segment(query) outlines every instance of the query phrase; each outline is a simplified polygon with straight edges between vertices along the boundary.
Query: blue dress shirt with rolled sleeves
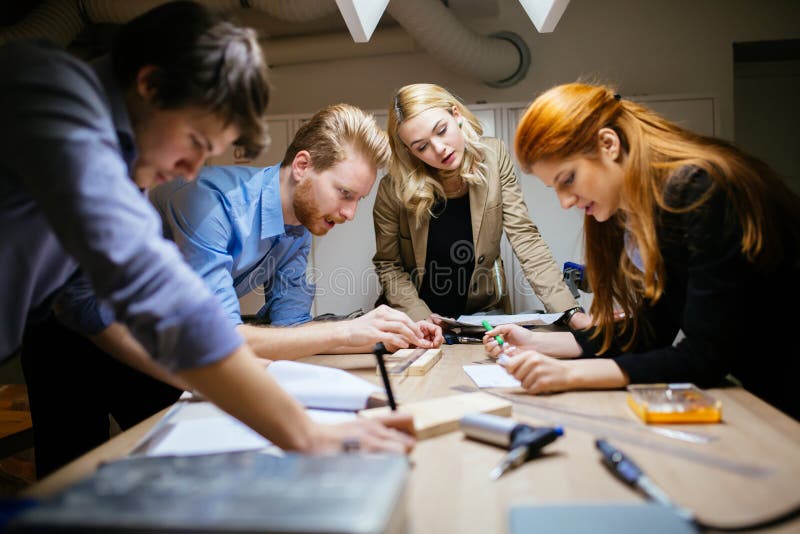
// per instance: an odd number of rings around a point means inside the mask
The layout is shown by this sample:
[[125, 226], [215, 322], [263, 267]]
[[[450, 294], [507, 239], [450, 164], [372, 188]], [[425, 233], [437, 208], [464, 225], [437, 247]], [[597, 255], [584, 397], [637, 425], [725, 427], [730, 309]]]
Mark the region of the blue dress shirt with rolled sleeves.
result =
[[150, 353], [169, 369], [192, 368], [221, 359], [244, 342], [222, 312], [218, 303], [195, 273], [183, 262], [175, 246], [161, 237], [161, 220], [132, 181], [129, 171], [136, 157], [134, 137], [121, 92], [112, 77], [109, 61], [101, 61], [92, 67], [51, 44], [39, 41], [16, 41], [0, 48], [0, 203], [0, 256], [4, 265], [0, 273], [0, 359], [9, 355], [20, 345], [25, 324], [31, 315], [44, 313], [67, 280], [74, 277], [79, 267], [85, 271], [98, 297], [107, 302], [115, 314]]
[[237, 324], [243, 323], [238, 298], [253, 291], [263, 292], [266, 302], [257, 315], [273, 324], [281, 326], [303, 323], [311, 320], [310, 311], [315, 289], [306, 279], [307, 260], [311, 245], [311, 234], [304, 226], [284, 225], [280, 194], [279, 165], [263, 168], [236, 166], [205, 167], [195, 182], [174, 182], [161, 185], [150, 192], [150, 200], [162, 216], [165, 236], [176, 243], [187, 261], [202, 277], [221, 302], [230, 319]]

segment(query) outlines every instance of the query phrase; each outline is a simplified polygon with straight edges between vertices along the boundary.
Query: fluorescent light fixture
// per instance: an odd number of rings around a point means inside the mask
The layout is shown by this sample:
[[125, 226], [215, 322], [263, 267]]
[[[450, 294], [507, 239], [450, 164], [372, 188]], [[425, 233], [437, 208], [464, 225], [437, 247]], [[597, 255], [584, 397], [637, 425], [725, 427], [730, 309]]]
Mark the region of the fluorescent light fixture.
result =
[[354, 41], [359, 43], [368, 42], [388, 4], [389, 0], [336, 0], [336, 3], [346, 23], [348, 29]]
[[519, 0], [521, 4], [539, 32], [542, 33], [548, 33], [553, 31], [569, 3], [569, 0]]

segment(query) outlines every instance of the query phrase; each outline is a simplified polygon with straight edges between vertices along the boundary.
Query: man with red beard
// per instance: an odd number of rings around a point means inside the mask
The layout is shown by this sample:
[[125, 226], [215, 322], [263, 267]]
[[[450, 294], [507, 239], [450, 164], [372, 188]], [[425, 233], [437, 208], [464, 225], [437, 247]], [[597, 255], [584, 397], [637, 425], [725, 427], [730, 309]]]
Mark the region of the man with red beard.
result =
[[150, 199], [162, 217], [165, 236], [176, 243], [187, 261], [218, 297], [231, 320], [259, 356], [272, 359], [291, 359], [317, 353], [367, 352], [377, 341], [392, 349], [414, 346], [427, 347], [439, 346], [442, 340], [440, 328], [426, 321], [415, 323], [403, 312], [382, 306], [356, 319], [340, 322], [315, 322], [295, 328], [269, 328], [243, 323], [238, 298], [255, 290], [263, 290], [265, 302], [257, 317], [275, 327], [293, 326], [311, 322], [310, 310], [315, 288], [306, 281], [306, 268], [313, 235], [322, 236], [336, 225], [353, 219], [359, 200], [368, 195], [375, 181], [378, 168], [386, 163], [390, 150], [385, 132], [379, 128], [372, 116], [351, 105], [340, 104], [327, 107], [315, 114], [296, 134], [280, 164], [264, 168], [236, 166], [206, 167], [195, 182], [165, 184], [151, 191]]

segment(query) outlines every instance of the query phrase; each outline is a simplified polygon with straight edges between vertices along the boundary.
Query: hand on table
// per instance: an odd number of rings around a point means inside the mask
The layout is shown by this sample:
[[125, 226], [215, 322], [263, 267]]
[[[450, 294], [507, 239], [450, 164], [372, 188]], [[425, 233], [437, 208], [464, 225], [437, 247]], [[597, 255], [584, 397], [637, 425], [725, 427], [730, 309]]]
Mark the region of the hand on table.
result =
[[574, 389], [570, 373], [577, 361], [564, 360], [550, 357], [533, 350], [526, 351], [512, 351], [513, 355], [503, 364], [507, 371], [521, 382], [522, 387], [530, 393], [535, 394], [555, 392]]
[[319, 434], [311, 452], [320, 453], [359, 451], [364, 452], [386, 452], [400, 454], [407, 454], [412, 450], [415, 444], [415, 439], [408, 434], [391, 427], [408, 428], [409, 424], [413, 427], [413, 420], [410, 424], [410, 416], [391, 415], [383, 419], [372, 419], [360, 418], [354, 421], [347, 422], [334, 425], [318, 425]]
[[424, 336], [431, 344], [430, 348], [438, 348], [444, 341], [444, 339], [441, 326], [425, 320], [421, 320], [416, 323], [418, 325]]
[[432, 348], [437, 335], [434, 325], [421, 325], [412, 321], [405, 313], [385, 305], [381, 305], [361, 317], [340, 323], [341, 327], [346, 329], [347, 344], [353, 346], [362, 346], [382, 342], [388, 350], [393, 351], [411, 346], [416, 346], [424, 348]]

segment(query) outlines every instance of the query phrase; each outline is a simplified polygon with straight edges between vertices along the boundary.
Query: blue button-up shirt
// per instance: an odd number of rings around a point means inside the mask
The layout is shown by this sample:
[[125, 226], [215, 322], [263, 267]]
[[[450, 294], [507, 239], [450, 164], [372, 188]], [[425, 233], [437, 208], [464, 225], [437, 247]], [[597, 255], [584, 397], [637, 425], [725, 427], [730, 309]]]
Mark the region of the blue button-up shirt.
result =
[[136, 158], [134, 137], [121, 93], [114, 82], [108, 61], [98, 63], [96, 70], [55, 46], [43, 42], [17, 41], [0, 48], [0, 195], [0, 257], [4, 266], [0, 272], [0, 359], [12, 353], [21, 343], [23, 329], [30, 314], [46, 310], [62, 285], [82, 267], [99, 297], [107, 301], [114, 313], [153, 356], [173, 370], [214, 362], [243, 344], [241, 339], [201, 280], [183, 262], [175, 246], [162, 238], [159, 217], [132, 181], [128, 171]]
[[306, 280], [307, 260], [311, 245], [311, 234], [304, 226], [284, 225], [280, 195], [279, 164], [265, 168], [234, 166], [205, 167], [195, 182], [174, 182], [161, 185], [150, 192], [151, 201], [162, 216], [165, 236], [175, 241], [187, 261], [201, 276], [220, 300], [230, 319], [239, 325], [242, 321], [238, 298], [253, 291], [264, 292], [265, 304], [258, 315], [275, 325], [290, 325], [309, 321], [314, 289]]

